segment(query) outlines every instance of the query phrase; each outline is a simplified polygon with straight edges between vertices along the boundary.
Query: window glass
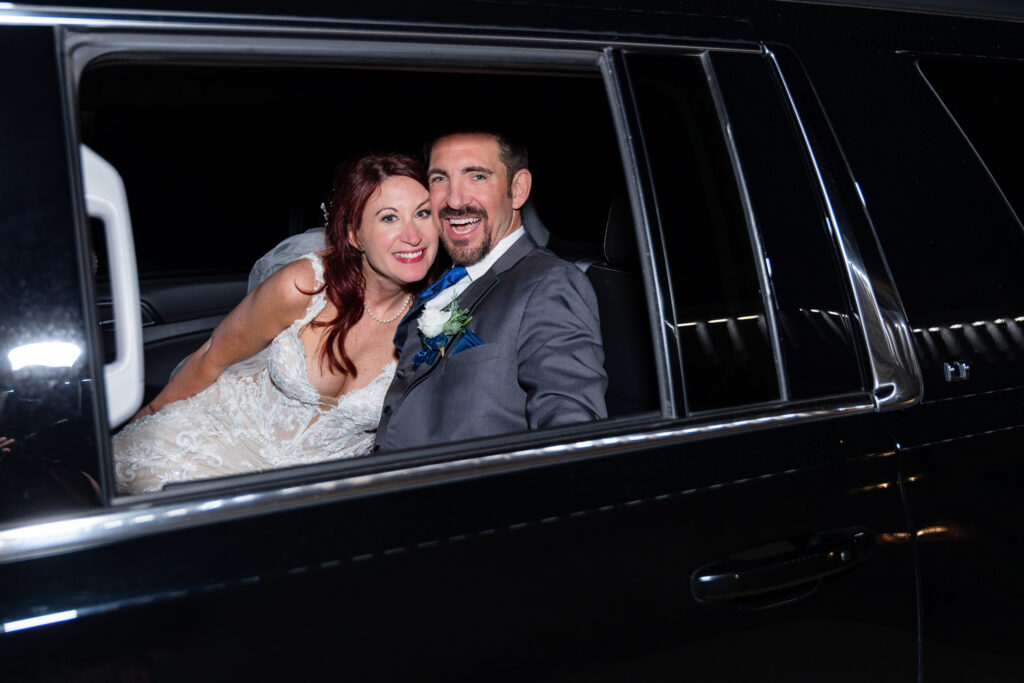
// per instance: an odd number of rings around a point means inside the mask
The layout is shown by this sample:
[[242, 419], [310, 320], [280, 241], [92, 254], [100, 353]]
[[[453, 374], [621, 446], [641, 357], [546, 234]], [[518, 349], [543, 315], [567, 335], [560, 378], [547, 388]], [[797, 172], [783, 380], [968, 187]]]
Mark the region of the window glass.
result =
[[[1024, 231], [1019, 220], [1022, 193], [1016, 167], [1024, 150], [1024, 138], [1019, 127], [1023, 65], [985, 60], [929, 58], [880, 80], [878, 98], [900, 98], [907, 106], [884, 111], [884, 125], [873, 119], [864, 124], [872, 142], [868, 149], [850, 149], [851, 158], [860, 176], [867, 203], [910, 322], [925, 383], [925, 401], [1024, 384], [1024, 367], [1018, 361], [1024, 347], [1024, 282], [1019, 273], [1024, 254]], [[945, 366], [959, 362], [971, 366], [967, 381], [948, 381]], [[913, 183], [892, 184], [892, 177], [913, 178]]]
[[1024, 116], [1024, 64], [1008, 62], [940, 59], [921, 59], [919, 64], [922, 71], [987, 166], [1018, 217], [1024, 216], [1024, 184], [1019, 180], [1021, 154], [1024, 150], [1024, 129], [1020, 126]]
[[785, 109], [764, 59], [758, 54], [713, 54], [711, 60], [738, 150], [772, 285], [781, 345], [791, 398], [800, 399], [861, 390], [863, 386], [859, 369], [850, 306], [819, 191], [813, 183], [807, 153], [789, 112]]
[[665, 251], [671, 273], [673, 313], [682, 355], [688, 411], [701, 411], [779, 399], [779, 389], [753, 251], [735, 177], [704, 69], [697, 58], [632, 53], [626, 60], [651, 171]]

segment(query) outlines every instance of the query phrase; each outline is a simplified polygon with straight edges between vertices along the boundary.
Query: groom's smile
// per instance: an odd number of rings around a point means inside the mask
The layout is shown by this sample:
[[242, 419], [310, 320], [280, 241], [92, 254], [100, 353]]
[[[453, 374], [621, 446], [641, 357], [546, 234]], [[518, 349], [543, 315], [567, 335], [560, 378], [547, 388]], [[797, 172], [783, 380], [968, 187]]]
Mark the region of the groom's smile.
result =
[[449, 232], [458, 237], [464, 237], [470, 234], [486, 222], [487, 214], [484, 210], [466, 208], [459, 210], [444, 208], [439, 212], [445, 232]]
[[430, 151], [430, 169], [428, 173], [428, 186], [431, 204], [441, 239], [456, 265], [472, 265], [484, 258], [503, 237], [520, 226], [517, 211], [529, 190], [523, 193], [521, 198], [514, 198], [506, 167], [500, 157], [497, 140], [492, 135], [471, 133], [450, 135], [436, 140]]

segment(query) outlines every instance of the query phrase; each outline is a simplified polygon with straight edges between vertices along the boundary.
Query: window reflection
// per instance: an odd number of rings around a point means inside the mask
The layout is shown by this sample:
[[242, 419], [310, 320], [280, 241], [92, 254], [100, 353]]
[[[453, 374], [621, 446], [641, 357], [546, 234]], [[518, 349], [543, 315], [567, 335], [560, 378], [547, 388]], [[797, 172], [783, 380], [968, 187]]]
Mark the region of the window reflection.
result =
[[72, 367], [82, 353], [82, 349], [75, 343], [50, 341], [26, 344], [14, 348], [8, 352], [8, 358], [13, 370], [17, 371], [23, 368], [34, 366], [57, 367]]

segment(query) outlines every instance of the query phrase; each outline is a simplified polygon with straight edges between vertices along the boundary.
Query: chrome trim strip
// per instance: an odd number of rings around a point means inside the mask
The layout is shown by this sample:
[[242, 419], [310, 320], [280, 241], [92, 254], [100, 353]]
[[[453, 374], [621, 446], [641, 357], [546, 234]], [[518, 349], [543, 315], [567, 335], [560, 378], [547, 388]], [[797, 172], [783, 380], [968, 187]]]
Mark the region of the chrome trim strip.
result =
[[739, 155], [732, 132], [731, 124], [723, 100], [719, 83], [710, 56], [706, 53], [700, 58], [704, 67], [715, 108], [720, 120], [724, 139], [737, 184], [754, 258], [757, 275], [761, 290], [762, 305], [773, 354], [780, 400], [789, 402], [790, 398], [789, 386], [778, 328], [774, 287], [766, 265], [766, 259], [762, 242]]
[[851, 399], [847, 403], [801, 410], [781, 410], [753, 418], [651, 431], [625, 436], [608, 437], [426, 465], [262, 491], [201, 500], [115, 508], [82, 517], [68, 517], [0, 529], [0, 563], [8, 563], [105, 545], [151, 534], [185, 529], [223, 520], [310, 506], [429, 484], [443, 483], [530, 466], [563, 462], [613, 453], [621, 453], [694, 441], [709, 437], [873, 411], [873, 403]]
[[1008, 210], [1020, 229], [1024, 231], [1024, 226], [1013, 205], [1006, 195], [999, 181], [998, 181], [966, 132], [922, 69], [919, 57], [913, 60], [914, 68], [925, 83], [961, 136], [973, 153], [1002, 199]]
[[[460, 41], [464, 43], [479, 42], [519, 42], [529, 45], [573, 46], [588, 49], [601, 49], [609, 44], [609, 40], [570, 37], [562, 30], [558, 37], [543, 36], [544, 29], [465, 25], [475, 31], [493, 31], [467, 35], [451, 24], [429, 24], [415, 22], [415, 29], [403, 30], [401, 21], [387, 22], [369, 19], [342, 19], [318, 16], [312, 17], [277, 15], [139, 10], [106, 10], [28, 5], [0, 2], [0, 25], [23, 25], [80, 27], [90, 29], [151, 29], [193, 31], [285, 31], [297, 33], [320, 34], [330, 38], [347, 37], [392, 38]], [[614, 39], [615, 47], [656, 47], [677, 49], [720, 50], [760, 54], [760, 50], [751, 40], [712, 38], [703, 43], [690, 38], [682, 38], [674, 42], [662, 36], [651, 36], [650, 40]], [[426, 31], [424, 27], [435, 27], [436, 31]]]
[[913, 348], [911, 329], [905, 318], [888, 275], [867, 272], [860, 250], [849, 229], [836, 218], [832, 198], [813, 147], [788, 83], [773, 52], [765, 46], [763, 50], [769, 59], [782, 86], [810, 160], [826, 209], [827, 226], [838, 248], [850, 283], [866, 347], [873, 382], [872, 393], [878, 411], [905, 407], [920, 400], [923, 392], [923, 385]]
[[648, 292], [653, 292], [653, 298], [648, 297], [648, 311], [651, 321], [651, 334], [656, 346], [654, 359], [658, 377], [669, 381], [659, 381], [659, 396], [664, 416], [676, 415], [678, 408], [685, 408], [676, 401], [674, 382], [670, 378], [669, 368], [673, 367], [667, 332], [670, 327], [664, 304], [664, 292], [656, 275], [657, 268], [651, 243], [655, 230], [648, 219], [649, 212], [644, 209], [652, 201], [644, 192], [642, 161], [633, 142], [641, 139], [639, 123], [635, 119], [635, 106], [631, 106], [632, 95], [629, 91], [627, 70], [621, 51], [615, 48], [606, 48], [603, 53], [601, 65], [621, 155], [626, 164], [625, 182], [629, 196], [634, 227], [640, 226], [637, 236], [643, 280]]

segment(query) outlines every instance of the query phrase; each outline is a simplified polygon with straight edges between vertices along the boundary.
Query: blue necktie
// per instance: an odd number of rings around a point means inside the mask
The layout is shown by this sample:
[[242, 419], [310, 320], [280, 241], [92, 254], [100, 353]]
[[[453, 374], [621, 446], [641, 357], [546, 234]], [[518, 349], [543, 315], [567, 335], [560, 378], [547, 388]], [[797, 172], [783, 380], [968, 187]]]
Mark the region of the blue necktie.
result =
[[416, 295], [414, 304], [398, 326], [393, 341], [396, 347], [400, 352], [402, 347], [399, 341], [399, 335], [406, 321], [413, 316], [424, 303], [437, 295], [442, 291], [459, 280], [466, 275], [466, 271], [465, 267], [459, 266], [454, 266], [447, 271], [442, 277]]
[[459, 280], [466, 275], [466, 269], [461, 266], [454, 266], [447, 271], [443, 276], [419, 293], [416, 297], [418, 303], [425, 302], [431, 299], [445, 289]]

